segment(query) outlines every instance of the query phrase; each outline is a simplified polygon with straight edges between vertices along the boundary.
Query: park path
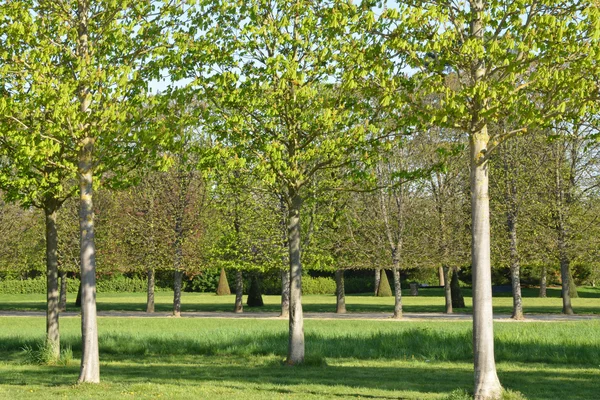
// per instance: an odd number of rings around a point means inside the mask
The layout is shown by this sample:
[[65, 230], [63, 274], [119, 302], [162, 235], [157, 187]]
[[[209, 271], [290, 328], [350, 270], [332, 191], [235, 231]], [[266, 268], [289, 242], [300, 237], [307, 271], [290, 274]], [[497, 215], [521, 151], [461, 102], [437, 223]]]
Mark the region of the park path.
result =
[[[392, 319], [390, 313], [375, 313], [361, 312], [342, 314], [323, 312], [308, 312], [304, 314], [305, 319], [326, 320], [374, 320], [400, 322], [405, 321], [472, 321], [472, 314], [416, 313], [404, 313], [401, 320]], [[568, 316], [560, 314], [526, 314], [524, 320], [518, 321], [511, 319], [509, 314], [494, 314], [494, 320], [501, 322], [534, 322], [538, 321], [549, 322], [592, 320], [600, 320], [600, 315], [583, 314]], [[267, 319], [280, 320], [279, 314], [274, 312], [252, 312], [236, 314], [231, 312], [181, 312], [181, 318], [214, 318], [237, 319]], [[172, 318], [172, 314], [168, 312], [162, 312], [148, 313], [140, 311], [98, 311], [98, 317], [154, 318]], [[12, 317], [45, 316], [45, 311], [0, 311], [0, 317]], [[78, 317], [80, 312], [62, 312], [61, 317]]]

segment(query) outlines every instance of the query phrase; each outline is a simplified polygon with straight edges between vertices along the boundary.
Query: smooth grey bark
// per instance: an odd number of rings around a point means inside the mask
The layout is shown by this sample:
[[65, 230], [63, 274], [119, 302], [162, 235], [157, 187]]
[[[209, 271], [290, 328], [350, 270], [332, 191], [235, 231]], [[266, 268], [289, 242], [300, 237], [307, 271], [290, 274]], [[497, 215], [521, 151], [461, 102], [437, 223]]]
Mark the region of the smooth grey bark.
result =
[[346, 313], [345, 295], [344, 274], [344, 269], [338, 269], [335, 271], [336, 291], [336, 313], [341, 314]]
[[300, 225], [300, 212], [302, 203], [302, 199], [295, 189], [290, 189], [290, 196], [291, 202], [288, 213], [288, 243], [290, 270], [290, 295], [289, 330], [289, 339], [288, 354], [286, 362], [291, 365], [299, 364], [304, 362], [305, 352], [304, 329], [302, 303], [302, 275]]
[[282, 270], [281, 277], [282, 286], [281, 299], [281, 312], [280, 317], [285, 318], [289, 318], [290, 300], [290, 270]]
[[522, 320], [524, 317], [523, 313], [520, 277], [520, 266], [518, 250], [517, 227], [517, 215], [515, 209], [507, 211], [507, 225], [510, 244], [510, 265], [512, 289], [513, 304], [512, 319]]
[[394, 280], [394, 295], [395, 299], [393, 319], [401, 319], [403, 315], [402, 305], [401, 282], [400, 275], [399, 260], [394, 260], [393, 272]]
[[85, 138], [79, 157], [80, 197], [80, 243], [81, 295], [82, 352], [80, 373], [78, 383], [99, 383], [100, 378], [96, 302], [96, 270], [93, 199], [93, 180], [92, 157], [94, 146], [93, 138]]
[[[474, 375], [475, 383], [474, 398], [479, 400], [499, 398], [502, 390], [496, 371], [494, 351], [493, 317], [491, 276], [490, 241], [490, 226], [488, 162], [482, 159], [486, 151], [489, 138], [486, 125], [470, 136], [471, 168], [470, 178], [471, 194], [472, 236], [473, 309], [473, 327]], [[482, 10], [483, 4], [481, 0], [470, 3], [475, 10]]]
[[67, 291], [68, 289], [66, 272], [64, 271], [60, 271], [59, 275], [60, 281], [60, 290], [59, 307], [59, 311], [61, 312], [66, 311], [67, 295]]
[[154, 268], [150, 267], [147, 271], [147, 298], [146, 313], [153, 313], [155, 310], [155, 272]]
[[546, 298], [547, 296], [547, 271], [545, 266], [542, 266], [540, 280], [539, 298]]
[[57, 250], [58, 246], [57, 225], [57, 206], [49, 204], [45, 206], [46, 249], [47, 306], [46, 313], [46, 345], [51, 353], [53, 359], [58, 360], [60, 356], [59, 307], [58, 261]]
[[450, 270], [448, 266], [443, 266], [444, 282], [444, 286], [445, 308], [445, 313], [449, 314], [453, 314], [452, 294], [451, 287], [451, 283], [449, 273]]
[[564, 230], [559, 226], [558, 241], [558, 246], [560, 266], [561, 273], [562, 289], [561, 295], [563, 303], [562, 313], [568, 315], [572, 315], [574, 314], [571, 302], [571, 290], [570, 281], [571, 277], [570, 270], [570, 260], [566, 248], [566, 242]]
[[377, 268], [376, 270], [375, 268], [374, 287], [374, 295], [377, 296], [379, 288], [381, 277], [381, 268]]
[[174, 289], [173, 312], [173, 317], [181, 317], [181, 302], [182, 282], [183, 272], [177, 268], [174, 272]]
[[241, 270], [236, 270], [235, 291], [235, 296], [234, 313], [243, 313], [243, 274]]

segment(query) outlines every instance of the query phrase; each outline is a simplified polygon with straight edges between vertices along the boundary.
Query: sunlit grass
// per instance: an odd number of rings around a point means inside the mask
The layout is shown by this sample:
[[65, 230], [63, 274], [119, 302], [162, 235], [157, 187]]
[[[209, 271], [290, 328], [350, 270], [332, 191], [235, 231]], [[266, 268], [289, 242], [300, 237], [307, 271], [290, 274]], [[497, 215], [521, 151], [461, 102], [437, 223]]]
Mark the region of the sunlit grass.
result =
[[[214, 311], [229, 312], [233, 310], [234, 296], [219, 296], [209, 293], [182, 293], [182, 311]], [[420, 290], [419, 296], [410, 296], [407, 290], [403, 294], [403, 304], [405, 312], [444, 312], [444, 300], [442, 290], [437, 288], [429, 288]], [[98, 310], [145, 311], [146, 293], [97, 293]], [[524, 289], [523, 304], [525, 313], [560, 313], [562, 309], [562, 301], [559, 288], [549, 288], [547, 298], [537, 298], [537, 289]], [[392, 297], [382, 298], [366, 295], [348, 295], [346, 301], [348, 312], [393, 312], [394, 301]], [[45, 295], [40, 294], [26, 295], [12, 295], [0, 294], [0, 310], [45, 310]], [[580, 298], [571, 299], [575, 312], [581, 314], [600, 314], [600, 288], [579, 288]], [[335, 295], [306, 295], [302, 298], [305, 312], [335, 312]], [[245, 307], [245, 312], [278, 312], [280, 308], [280, 296], [263, 295], [265, 306], [256, 308]], [[509, 293], [497, 293], [494, 298], [494, 312], [499, 313], [510, 313], [512, 309], [512, 299]], [[156, 292], [156, 311], [171, 312], [173, 297], [172, 292]], [[466, 308], [454, 310], [458, 312], [472, 312], [472, 302], [470, 290], [464, 289]], [[68, 309], [77, 310], [74, 305], [74, 295], [70, 295]]]
[[[72, 347], [74, 360], [67, 366], [41, 366], [28, 363], [22, 348], [43, 340], [45, 326], [44, 317], [2, 317], [0, 324], [0, 398], [207, 398], [223, 399], [234, 397], [248, 399], [293, 398], [409, 398], [414, 399], [443, 398], [456, 389], [472, 390], [471, 324], [467, 322], [424, 322], [308, 320], [305, 327], [308, 366], [288, 367], [281, 365], [287, 350], [287, 322], [282, 320], [257, 320], [158, 318], [99, 318], [99, 331], [102, 383], [98, 386], [73, 386], [78, 374], [78, 359], [81, 350], [79, 317], [61, 317], [62, 345]], [[565, 398], [574, 399], [595, 399], [600, 372], [600, 320], [552, 323], [536, 322], [522, 324], [496, 322], [496, 354], [501, 382], [508, 388], [521, 392], [531, 399]]]

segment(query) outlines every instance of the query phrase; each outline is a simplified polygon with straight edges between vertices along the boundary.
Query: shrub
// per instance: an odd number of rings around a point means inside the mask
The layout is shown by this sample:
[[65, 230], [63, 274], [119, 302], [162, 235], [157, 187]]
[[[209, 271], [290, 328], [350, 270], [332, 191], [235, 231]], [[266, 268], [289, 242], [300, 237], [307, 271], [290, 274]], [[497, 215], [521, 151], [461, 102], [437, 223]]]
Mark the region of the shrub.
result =
[[221, 268], [221, 270], [218, 285], [216, 292], [217, 295], [230, 295], [231, 293], [226, 273], [224, 268]]
[[302, 290], [303, 294], [335, 294], [336, 288], [335, 279], [328, 277], [318, 277], [314, 278], [309, 276], [302, 276]]
[[381, 277], [377, 294], [378, 297], [389, 297], [393, 295], [391, 287], [388, 279], [387, 276], [386, 270], [382, 269], [381, 272]]

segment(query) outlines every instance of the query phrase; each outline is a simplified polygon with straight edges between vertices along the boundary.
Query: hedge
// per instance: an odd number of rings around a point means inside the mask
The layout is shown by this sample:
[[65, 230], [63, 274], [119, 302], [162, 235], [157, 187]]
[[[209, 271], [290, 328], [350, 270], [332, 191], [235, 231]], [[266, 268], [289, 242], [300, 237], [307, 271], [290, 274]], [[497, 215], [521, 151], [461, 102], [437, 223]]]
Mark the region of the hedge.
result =
[[[97, 291], [101, 293], [130, 292], [147, 292], [147, 281], [142, 278], [131, 278], [123, 276], [114, 276], [109, 278], [101, 278], [97, 280]], [[21, 280], [16, 279], [0, 280], [0, 294], [46, 294], [46, 280], [44, 276], [31, 279]], [[302, 276], [302, 288], [303, 294], [327, 294], [334, 295], [336, 286], [333, 277], [320, 277]], [[184, 290], [190, 292], [214, 292], [218, 281], [218, 272], [216, 273], [208, 273], [203, 276], [197, 276], [188, 281], [184, 279]], [[361, 278], [345, 278], [346, 293], [362, 293], [373, 291], [373, 279]], [[281, 282], [279, 274], [264, 274], [262, 284], [264, 294], [279, 295], [281, 291]], [[172, 291], [171, 283], [166, 280], [157, 281], [155, 291]], [[78, 278], [67, 278], [69, 293], [77, 293], [79, 282]], [[249, 287], [249, 281], [245, 281], [245, 292]]]
[[[147, 288], [147, 284], [146, 280], [139, 278], [131, 278], [120, 276], [105, 280], [99, 279], [97, 282], [97, 291], [102, 293], [121, 292], [146, 292]], [[45, 277], [38, 277], [38, 278], [23, 280], [4, 280], [0, 281], [0, 294], [42, 294], [46, 293], [46, 281]], [[80, 281], [76, 278], [67, 278], [67, 289], [69, 293], [77, 293]], [[168, 288], [155, 287], [155, 291], [168, 291]]]

